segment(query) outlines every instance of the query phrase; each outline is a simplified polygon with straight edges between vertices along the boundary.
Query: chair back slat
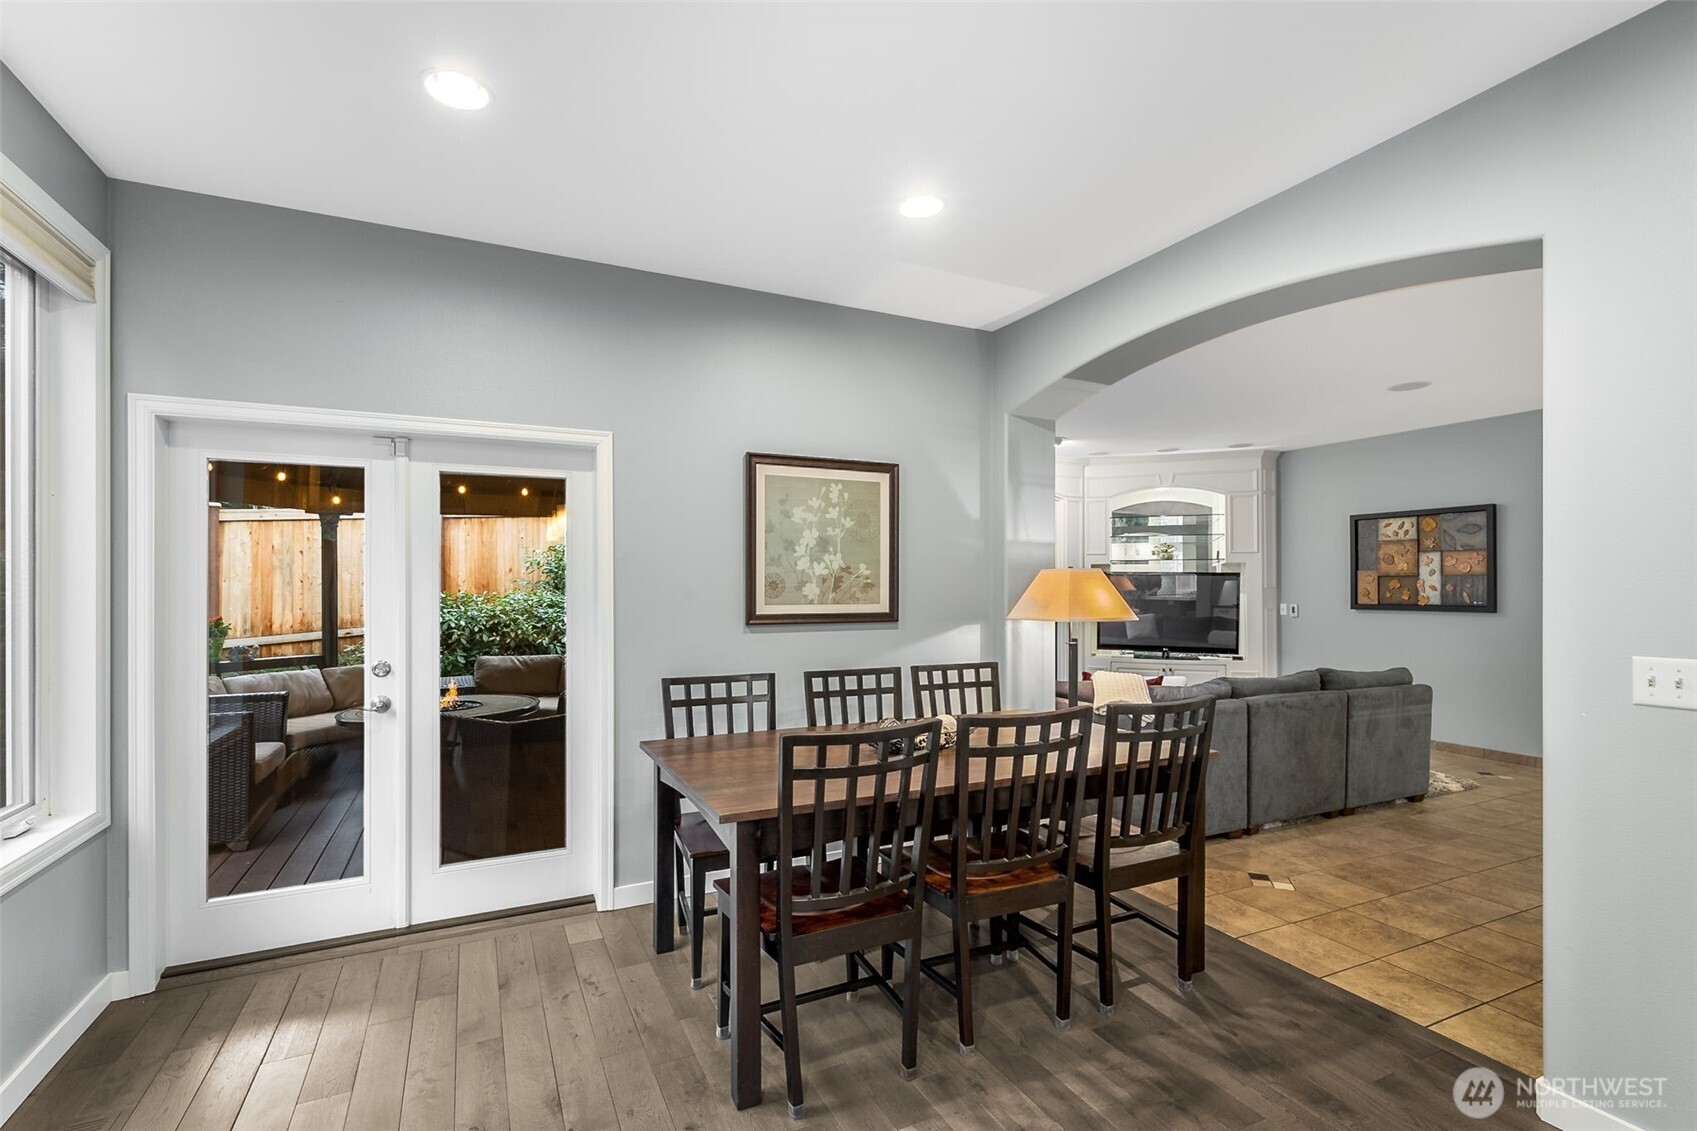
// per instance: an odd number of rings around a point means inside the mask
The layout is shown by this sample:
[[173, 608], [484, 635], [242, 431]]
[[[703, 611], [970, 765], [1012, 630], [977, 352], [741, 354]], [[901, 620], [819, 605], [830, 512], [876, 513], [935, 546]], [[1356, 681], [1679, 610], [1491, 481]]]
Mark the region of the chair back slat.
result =
[[[828, 735], [790, 734], [781, 740], [778, 859], [788, 882], [779, 884], [779, 929], [787, 938], [797, 915], [849, 911], [858, 906], [896, 894], [906, 894], [910, 908], [923, 899], [922, 885], [935, 791], [937, 751], [941, 748], [941, 723], [932, 719], [909, 724]], [[806, 883], [796, 875], [798, 856], [806, 861]]]
[[678, 677], [662, 679], [664, 717], [666, 738], [708, 736], [775, 730], [774, 673], [741, 674]]
[[[957, 723], [956, 795], [960, 800], [953, 832], [955, 859], [953, 868], [956, 885], [970, 875], [1011, 871], [1066, 859], [1070, 849], [1069, 827], [1082, 795], [1092, 724], [1091, 710], [1088, 706], [1054, 711], [960, 717]], [[975, 766], [980, 766], [984, 789], [971, 789]], [[969, 852], [969, 840], [977, 842], [977, 853]]]
[[808, 671], [804, 675], [807, 723], [810, 727], [826, 725], [870, 725], [886, 719], [901, 718], [904, 708], [900, 668], [867, 668]]
[[933, 717], [944, 714], [955, 716], [1001, 711], [999, 664], [990, 662], [912, 666], [911, 674], [915, 708], [921, 717]]
[[1107, 708], [1104, 741], [1105, 773], [1104, 798], [1098, 818], [1097, 853], [1103, 863], [1114, 849], [1142, 847], [1186, 838], [1191, 830], [1211, 739], [1215, 701], [1201, 697], [1161, 704], [1116, 704]]

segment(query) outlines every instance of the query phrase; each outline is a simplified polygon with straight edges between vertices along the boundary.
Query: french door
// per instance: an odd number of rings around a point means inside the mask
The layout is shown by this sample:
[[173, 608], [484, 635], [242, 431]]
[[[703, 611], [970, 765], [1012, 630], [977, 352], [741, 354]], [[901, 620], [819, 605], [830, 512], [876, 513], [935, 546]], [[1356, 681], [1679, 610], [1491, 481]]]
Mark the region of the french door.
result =
[[594, 462], [576, 449], [552, 445], [387, 436], [177, 420], [167, 424], [159, 482], [158, 720], [167, 966], [245, 954], [584, 895], [594, 890], [592, 790], [573, 688], [595, 678], [570, 679], [569, 610], [593, 590]]

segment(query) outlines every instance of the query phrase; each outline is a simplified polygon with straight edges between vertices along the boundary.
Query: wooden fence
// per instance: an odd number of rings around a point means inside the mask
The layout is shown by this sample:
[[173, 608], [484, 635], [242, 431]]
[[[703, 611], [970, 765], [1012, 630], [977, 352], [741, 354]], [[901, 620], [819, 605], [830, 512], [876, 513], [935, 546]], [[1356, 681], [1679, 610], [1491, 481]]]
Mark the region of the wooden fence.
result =
[[[308, 654], [318, 652], [321, 597], [321, 530], [319, 520], [267, 512], [219, 511], [211, 533], [215, 549], [209, 567], [209, 619], [220, 615], [231, 627], [227, 644], [258, 643], [261, 656]], [[534, 517], [445, 517], [442, 521], [442, 590], [503, 593], [528, 576], [522, 570], [525, 557], [548, 546], [550, 519]], [[337, 526], [338, 626], [344, 648], [363, 636], [365, 575], [364, 519], [343, 519]]]

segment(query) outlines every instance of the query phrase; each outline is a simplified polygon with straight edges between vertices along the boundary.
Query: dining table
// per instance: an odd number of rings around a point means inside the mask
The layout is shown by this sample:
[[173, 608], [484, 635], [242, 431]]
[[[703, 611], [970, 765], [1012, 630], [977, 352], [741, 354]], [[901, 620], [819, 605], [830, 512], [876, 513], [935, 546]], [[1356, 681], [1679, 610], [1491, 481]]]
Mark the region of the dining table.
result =
[[[789, 735], [814, 735], [866, 730], [863, 725], [838, 725], [641, 741], [640, 748], [654, 763], [654, 951], [665, 954], [674, 948], [672, 835], [685, 798], [716, 825], [730, 852], [731, 947], [730, 962], [731, 1097], [738, 1110], [761, 1103], [761, 989], [757, 894], [761, 865], [777, 858], [780, 817], [779, 761], [782, 739]], [[1201, 837], [1192, 856], [1187, 907], [1191, 970], [1204, 969], [1205, 867]], [[955, 746], [945, 746], [938, 756], [934, 817], [941, 831], [957, 808]], [[1101, 798], [1109, 765], [1104, 755], [1103, 727], [1093, 725], [1084, 782], [1087, 801]], [[1120, 743], [1114, 765], [1116, 774], [1131, 768], [1146, 775], [1152, 759], [1147, 743], [1134, 754], [1127, 743]], [[995, 783], [986, 782], [983, 759], [974, 764], [967, 791], [1012, 787], [1008, 758], [997, 759], [1002, 775]], [[1194, 827], [1205, 828], [1205, 788], [1198, 795]], [[842, 785], [836, 782], [836, 797], [827, 794], [827, 804], [848, 805]], [[997, 712], [994, 716], [1016, 721], [1023, 712]]]

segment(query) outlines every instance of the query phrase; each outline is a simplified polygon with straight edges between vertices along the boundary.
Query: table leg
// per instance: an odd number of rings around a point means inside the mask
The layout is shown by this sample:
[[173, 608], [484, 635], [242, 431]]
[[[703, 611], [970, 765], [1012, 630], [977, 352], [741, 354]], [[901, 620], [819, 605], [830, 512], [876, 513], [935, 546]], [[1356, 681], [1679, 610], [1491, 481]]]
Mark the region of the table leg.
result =
[[654, 916], [653, 948], [656, 954], [670, 953], [674, 946], [674, 870], [673, 831], [679, 815], [680, 794], [662, 780], [660, 769], [655, 767], [654, 799], [655, 821], [653, 902]]
[[732, 941], [731, 990], [732, 1071], [731, 1092], [734, 1105], [739, 1110], [757, 1105], [762, 1101], [760, 1005], [761, 984], [758, 933], [758, 887], [759, 881], [758, 822], [749, 821], [737, 823], [732, 851], [731, 888], [733, 937]]

